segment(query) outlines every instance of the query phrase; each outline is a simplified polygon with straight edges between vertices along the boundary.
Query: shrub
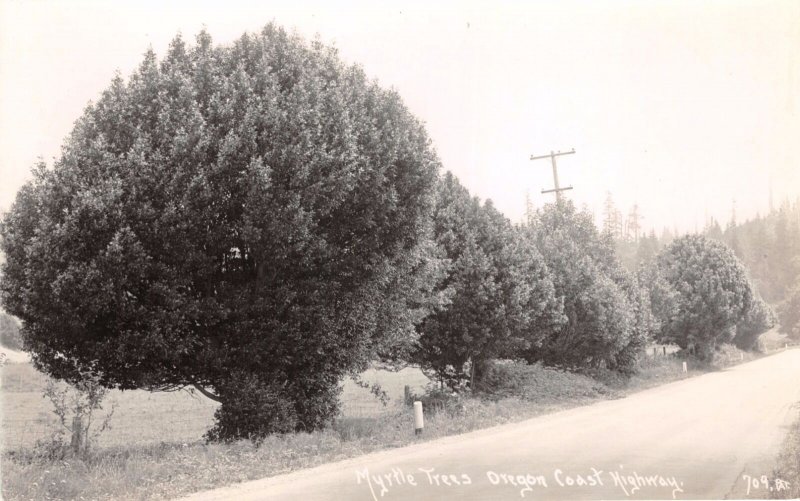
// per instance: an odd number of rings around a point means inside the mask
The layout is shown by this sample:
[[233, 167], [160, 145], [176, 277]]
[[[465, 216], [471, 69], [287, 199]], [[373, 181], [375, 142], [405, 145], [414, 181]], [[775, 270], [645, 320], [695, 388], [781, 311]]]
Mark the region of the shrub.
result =
[[459, 393], [446, 389], [442, 389], [429, 386], [423, 394], [411, 394], [405, 404], [412, 407], [415, 401], [421, 401], [425, 415], [434, 415], [442, 412], [453, 417], [464, 413], [464, 397]]
[[[98, 425], [94, 420], [99, 416], [95, 413], [103, 409], [103, 403], [108, 391], [101, 383], [101, 375], [83, 372], [79, 380], [70, 384], [49, 379], [42, 395], [49, 400], [53, 406], [53, 412], [58, 418], [56, 427], [50, 437], [37, 443], [34, 448], [35, 454], [47, 460], [62, 459], [70, 453], [85, 459], [102, 432], [109, 428], [110, 420], [117, 404], [113, 403], [111, 409], [101, 419]], [[69, 436], [69, 445], [65, 440]]]
[[515, 397], [535, 401], [550, 402], [598, 396], [607, 392], [607, 388], [602, 384], [589, 377], [571, 372], [544, 366], [540, 363], [530, 364], [508, 361], [495, 361], [490, 366], [477, 394], [483, 397], [493, 399]]

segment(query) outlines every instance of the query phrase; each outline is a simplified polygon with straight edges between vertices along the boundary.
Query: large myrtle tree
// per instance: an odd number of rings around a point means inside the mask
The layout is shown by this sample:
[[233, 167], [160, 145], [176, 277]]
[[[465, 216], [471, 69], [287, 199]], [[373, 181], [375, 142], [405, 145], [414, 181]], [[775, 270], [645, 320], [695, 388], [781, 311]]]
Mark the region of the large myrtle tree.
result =
[[556, 296], [563, 304], [566, 322], [558, 328], [548, 332], [540, 344], [532, 346], [524, 355], [530, 362], [539, 361], [552, 365], [577, 368], [593, 368], [604, 367], [627, 373], [634, 371], [636, 363], [650, 335], [654, 324], [647, 295], [633, 276], [624, 269], [616, 256], [612, 236], [598, 232], [591, 214], [585, 211], [577, 211], [572, 202], [566, 200], [545, 206], [532, 215], [526, 227], [528, 244], [538, 249], [545, 261], [553, 282]]
[[160, 62], [151, 50], [129, 80], [117, 77], [77, 121], [53, 167], [38, 166], [2, 222], [2, 249], [8, 258], [2, 269], [2, 304], [22, 321], [24, 342], [37, 367], [56, 377], [74, 379], [91, 370], [109, 387], [169, 390], [189, 386], [222, 403], [211, 438], [228, 439], [323, 426], [336, 412], [340, 379], [359, 370], [372, 358], [397, 351], [414, 336], [414, 325], [424, 316], [435, 262], [426, 243], [439, 165], [422, 125], [407, 111], [397, 94], [368, 81], [361, 69], [341, 63], [334, 49], [315, 42], [309, 43], [271, 24], [257, 34], [246, 34], [230, 46], [215, 46], [204, 31], [190, 47], [178, 36]]
[[474, 389], [479, 387], [491, 359], [500, 357], [517, 358], [521, 352], [539, 344], [548, 332], [563, 322], [561, 302], [556, 299], [552, 282], [542, 257], [535, 248], [526, 245], [520, 231], [488, 201], [484, 203], [473, 197], [449, 171], [440, 182], [434, 214], [434, 235], [438, 250], [449, 265], [436, 290], [446, 305], [438, 308], [421, 323], [419, 342], [411, 358], [434, 378], [456, 390], [467, 384]]
[[658, 273], [674, 291], [672, 299], [675, 303], [672, 314], [661, 322], [659, 337], [662, 342], [672, 342], [685, 349], [693, 348], [701, 358], [710, 358], [718, 344], [734, 341], [739, 330], [739, 345], [750, 349], [760, 333], [771, 326], [771, 314], [755, 292], [748, 278], [744, 267], [731, 249], [721, 242], [699, 235], [690, 235], [676, 239], [661, 251], [654, 263]]

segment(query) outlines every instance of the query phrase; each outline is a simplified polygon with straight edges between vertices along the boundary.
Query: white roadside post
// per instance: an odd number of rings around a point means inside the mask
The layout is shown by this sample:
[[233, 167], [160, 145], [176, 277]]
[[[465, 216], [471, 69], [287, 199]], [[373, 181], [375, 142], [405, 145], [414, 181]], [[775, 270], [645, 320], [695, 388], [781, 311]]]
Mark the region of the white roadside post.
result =
[[685, 360], [682, 364], [682, 371], [683, 373], [687, 373], [688, 371], [687, 363]]
[[422, 402], [416, 400], [413, 405], [414, 409], [415, 433], [415, 435], [419, 435], [422, 433], [424, 425], [423, 410]]

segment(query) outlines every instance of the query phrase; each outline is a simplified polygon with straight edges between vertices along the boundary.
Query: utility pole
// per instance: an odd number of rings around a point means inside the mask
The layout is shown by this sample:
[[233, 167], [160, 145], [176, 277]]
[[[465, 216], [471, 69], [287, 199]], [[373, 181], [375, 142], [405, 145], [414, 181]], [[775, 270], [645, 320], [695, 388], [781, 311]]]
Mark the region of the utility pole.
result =
[[561, 201], [561, 192], [564, 191], [573, 189], [572, 186], [562, 188], [559, 183], [557, 169], [556, 158], [557, 156], [573, 154], [576, 152], [573, 148], [571, 151], [561, 152], [555, 152], [551, 151], [549, 155], [535, 156], [531, 155], [530, 160], [535, 160], [539, 159], [550, 158], [551, 160], [554, 182], [554, 189], [540, 191], [542, 194], [554, 192], [556, 196], [557, 203]]

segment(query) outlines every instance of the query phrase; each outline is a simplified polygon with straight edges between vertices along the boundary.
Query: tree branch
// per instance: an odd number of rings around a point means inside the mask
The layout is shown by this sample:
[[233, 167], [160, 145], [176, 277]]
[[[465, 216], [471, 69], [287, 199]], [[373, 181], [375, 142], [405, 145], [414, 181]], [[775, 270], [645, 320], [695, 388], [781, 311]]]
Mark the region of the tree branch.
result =
[[193, 387], [196, 389], [202, 394], [208, 398], [217, 402], [222, 402], [220, 397], [210, 392], [200, 385], [194, 382]]

